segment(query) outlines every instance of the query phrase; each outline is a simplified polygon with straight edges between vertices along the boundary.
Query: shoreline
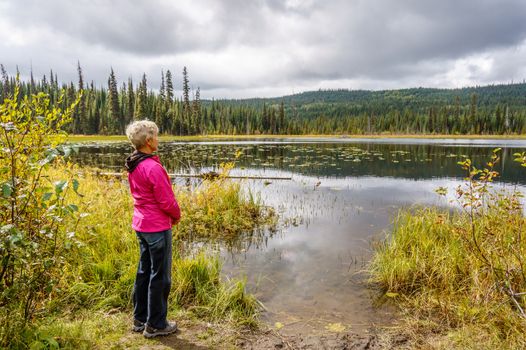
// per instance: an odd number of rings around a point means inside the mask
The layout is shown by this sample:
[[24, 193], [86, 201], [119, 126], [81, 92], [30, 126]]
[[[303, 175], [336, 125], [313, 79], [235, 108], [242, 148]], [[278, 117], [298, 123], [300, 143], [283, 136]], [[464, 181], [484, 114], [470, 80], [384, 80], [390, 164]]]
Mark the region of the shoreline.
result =
[[[165, 135], [160, 135], [160, 141], [193, 141], [228, 140], [273, 139], [278, 140], [292, 138], [297, 139], [328, 138], [351, 139], [448, 139], [469, 140], [473, 139], [490, 140], [526, 140], [526, 134], [518, 135], [459, 135], [437, 134], [362, 134], [358, 135], [354, 134], [316, 134], [294, 135], [274, 135], [270, 134], [256, 135], [228, 135], [221, 134], [217, 135], [199, 135], [187, 136]], [[106, 142], [122, 142], [127, 141], [126, 135], [69, 135], [66, 142], [71, 143]]]

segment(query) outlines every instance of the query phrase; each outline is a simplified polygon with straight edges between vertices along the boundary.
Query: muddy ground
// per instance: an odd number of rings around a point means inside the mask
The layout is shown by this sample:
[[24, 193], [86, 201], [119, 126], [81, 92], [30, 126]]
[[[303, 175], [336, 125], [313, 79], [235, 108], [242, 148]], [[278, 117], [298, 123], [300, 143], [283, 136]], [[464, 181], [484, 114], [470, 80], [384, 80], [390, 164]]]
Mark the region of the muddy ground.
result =
[[327, 349], [350, 350], [404, 349], [409, 347], [405, 337], [386, 337], [376, 331], [372, 330], [357, 333], [349, 331], [345, 332], [324, 332], [316, 334], [304, 333], [300, 331], [292, 334], [284, 334], [279, 331], [271, 329], [267, 330], [249, 331], [241, 333], [235, 333], [227, 328], [223, 329], [220, 325], [215, 325], [203, 323], [184, 323], [180, 325], [180, 330], [175, 334], [146, 341], [140, 334], [131, 334], [122, 339], [121, 344], [116, 344], [118, 348], [134, 348], [143, 350], [150, 349], [160, 350], [165, 349], [194, 350], [221, 349], [240, 349], [252, 350], [275, 349], [323, 350]]

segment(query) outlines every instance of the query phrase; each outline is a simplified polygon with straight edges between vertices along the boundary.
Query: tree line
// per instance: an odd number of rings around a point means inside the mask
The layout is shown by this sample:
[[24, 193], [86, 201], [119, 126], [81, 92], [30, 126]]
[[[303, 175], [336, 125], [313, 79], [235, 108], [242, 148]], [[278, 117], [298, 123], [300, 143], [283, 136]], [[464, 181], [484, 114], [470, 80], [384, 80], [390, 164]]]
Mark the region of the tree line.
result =
[[72, 121], [67, 127], [67, 131], [74, 134], [123, 134], [126, 125], [134, 120], [147, 118], [156, 122], [162, 134], [181, 135], [231, 134], [364, 134], [387, 133], [430, 134], [526, 134], [526, 83], [487, 86], [458, 89], [431, 89], [421, 88], [378, 91], [356, 90], [319, 90], [276, 98], [262, 98], [235, 100], [201, 100], [199, 87], [195, 90], [191, 90], [188, 70], [184, 66], [180, 83], [182, 96], [175, 96], [175, 87], [178, 83], [170, 70], [161, 71], [161, 85], [155, 91], [149, 84], [145, 73], [137, 84], [130, 76], [125, 82], [118, 83], [114, 70], [110, 68], [107, 85], [96, 87], [93, 81], [87, 84], [79, 62], [77, 66], [78, 82], [60, 83], [56, 74], [52, 71], [40, 79], [34, 79], [32, 72], [28, 81], [19, 81], [14, 77], [7, 74], [4, 66], [0, 64], [0, 103], [13, 92], [16, 84], [20, 85], [20, 98], [40, 92], [48, 94], [52, 103], [61, 108], [68, 106], [80, 95], [80, 101], [73, 112]]

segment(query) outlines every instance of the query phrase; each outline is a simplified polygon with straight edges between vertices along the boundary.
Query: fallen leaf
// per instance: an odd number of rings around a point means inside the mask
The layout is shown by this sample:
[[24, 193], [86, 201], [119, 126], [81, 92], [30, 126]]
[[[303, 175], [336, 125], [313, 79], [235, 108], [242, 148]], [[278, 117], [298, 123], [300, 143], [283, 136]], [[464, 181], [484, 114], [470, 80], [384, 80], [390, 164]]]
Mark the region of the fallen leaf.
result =
[[331, 323], [326, 326], [325, 325], [325, 329], [329, 330], [329, 331], [337, 333], [342, 332], [344, 331], [346, 327], [340, 323]]
[[397, 297], [400, 294], [392, 292], [388, 292], [384, 294], [386, 295], [384, 296], [391, 298]]

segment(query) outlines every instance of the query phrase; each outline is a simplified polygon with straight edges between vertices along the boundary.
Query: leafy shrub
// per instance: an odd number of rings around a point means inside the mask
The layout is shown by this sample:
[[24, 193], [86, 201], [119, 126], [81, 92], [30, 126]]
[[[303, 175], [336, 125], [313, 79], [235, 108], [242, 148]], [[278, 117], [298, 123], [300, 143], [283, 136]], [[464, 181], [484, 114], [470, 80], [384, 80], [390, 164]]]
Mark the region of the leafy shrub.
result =
[[0, 108], [0, 299], [0, 345], [4, 345], [25, 327], [39, 311], [39, 307], [53, 289], [59, 275], [59, 270], [64, 262], [64, 256], [71, 245], [69, 238], [73, 236], [74, 227], [65, 227], [63, 218], [75, 214], [79, 207], [65, 201], [66, 192], [78, 190], [79, 182], [67, 174], [66, 178], [51, 182], [43, 176], [43, 171], [53, 162], [71, 151], [61, 146], [66, 136], [60, 129], [71, 120], [71, 112], [74, 105], [64, 111], [51, 106], [49, 97], [42, 93], [20, 99], [18, 84], [11, 99], [6, 98]]

